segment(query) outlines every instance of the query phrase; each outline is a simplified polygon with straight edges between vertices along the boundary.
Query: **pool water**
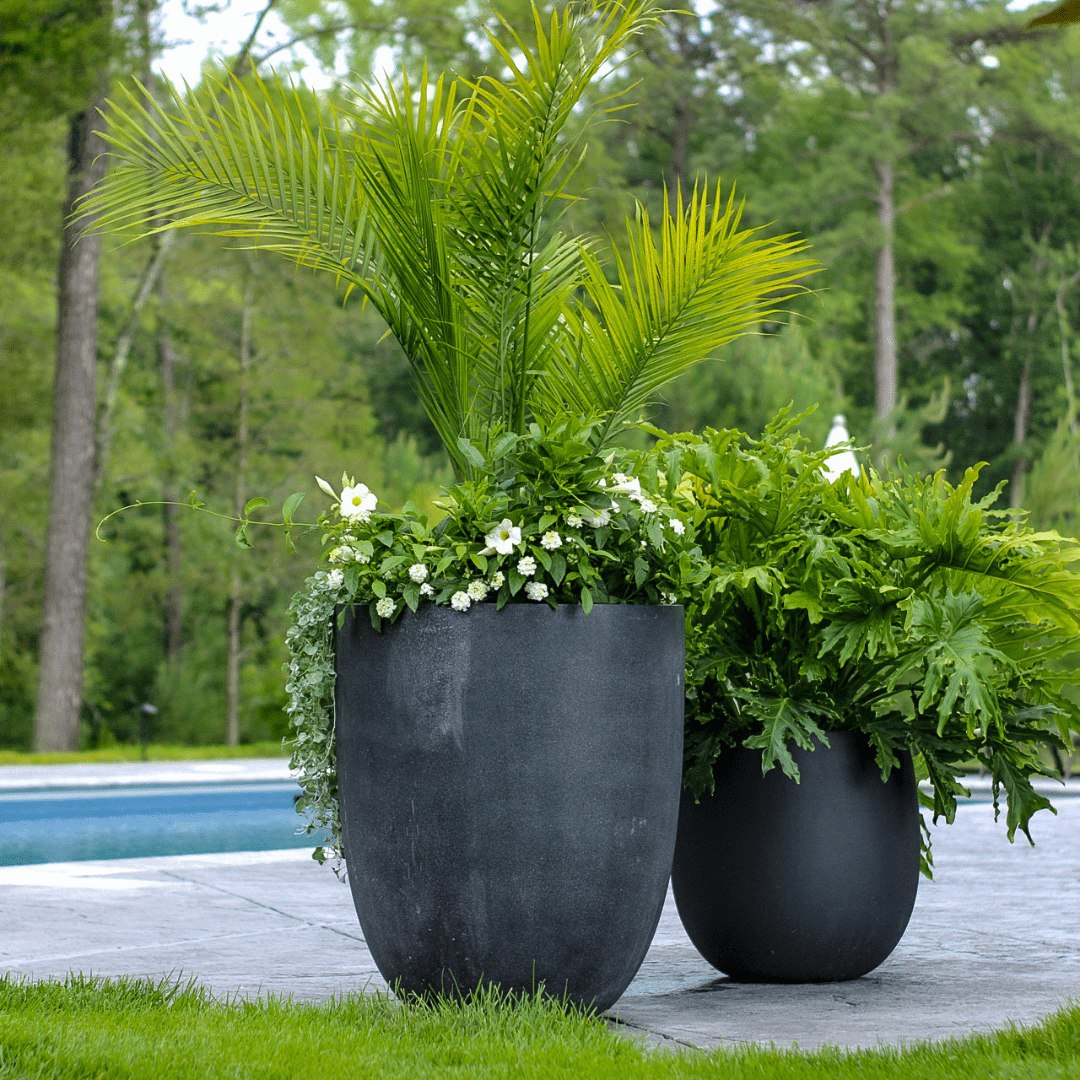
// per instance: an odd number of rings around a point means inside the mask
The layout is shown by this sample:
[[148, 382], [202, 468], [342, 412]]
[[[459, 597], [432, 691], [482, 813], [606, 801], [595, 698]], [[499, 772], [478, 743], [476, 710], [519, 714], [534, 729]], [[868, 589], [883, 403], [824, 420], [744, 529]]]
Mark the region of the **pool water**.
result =
[[292, 780], [276, 782], [169, 785], [64, 790], [48, 789], [0, 793], [0, 866], [52, 862], [307, 847], [322, 843], [322, 834], [297, 833], [305, 819], [294, 810], [299, 787]]

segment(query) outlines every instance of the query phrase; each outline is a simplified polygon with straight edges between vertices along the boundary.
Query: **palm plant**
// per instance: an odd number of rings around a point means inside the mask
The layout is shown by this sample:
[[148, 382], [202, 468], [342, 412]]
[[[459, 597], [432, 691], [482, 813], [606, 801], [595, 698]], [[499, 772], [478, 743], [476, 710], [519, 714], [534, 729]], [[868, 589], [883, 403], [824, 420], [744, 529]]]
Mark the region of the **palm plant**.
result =
[[604, 70], [619, 62], [635, 35], [654, 22], [653, 0], [568, 7], [545, 24], [534, 7], [536, 42], [531, 51], [508, 27], [516, 52], [490, 37], [509, 78], [421, 82], [361, 87], [351, 108], [330, 105], [274, 79], [208, 79], [209, 95], [170, 89], [163, 109], [135, 88], [111, 105], [109, 133], [113, 162], [105, 182], [83, 206], [101, 228], [157, 231], [195, 226], [282, 254], [302, 265], [329, 272], [376, 309], [408, 358], [417, 390], [461, 480], [483, 471], [501, 437], [568, 415], [591, 418], [592, 452], [602, 449], [633, 423], [658, 387], [735, 337], [753, 330], [814, 263], [794, 257], [805, 243], [742, 228], [734, 191], [695, 189], [687, 204], [665, 201], [658, 243], [644, 207], [627, 224], [628, 260], [614, 259], [614, 283], [588, 243], [559, 233], [569, 181], [580, 158], [583, 116], [609, 116], [619, 108], [610, 95], [583, 109], [586, 92]]

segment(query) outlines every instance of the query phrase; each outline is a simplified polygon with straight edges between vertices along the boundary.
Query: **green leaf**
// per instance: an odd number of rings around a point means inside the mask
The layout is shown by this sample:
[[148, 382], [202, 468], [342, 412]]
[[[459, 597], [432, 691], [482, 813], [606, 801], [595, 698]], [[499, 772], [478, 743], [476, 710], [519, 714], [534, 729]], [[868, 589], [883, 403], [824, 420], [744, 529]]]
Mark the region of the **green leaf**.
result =
[[496, 461], [502, 458], [517, 444], [519, 437], [516, 433], [511, 432], [507, 432], [500, 437], [495, 443], [491, 451], [491, 457], [492, 461]]
[[806, 610], [809, 620], [813, 625], [821, 622], [823, 615], [823, 608], [819, 598], [801, 589], [797, 589], [783, 596], [783, 606], [788, 610], [797, 609]]
[[990, 644], [979, 617], [983, 610], [983, 600], [975, 593], [954, 594], [949, 592], [940, 603], [917, 597], [913, 603], [912, 635], [921, 647], [910, 659], [908, 666], [925, 665], [925, 674], [918, 704], [920, 711], [934, 708], [938, 715], [938, 735], [942, 734], [945, 725], [956, 712], [965, 717], [969, 738], [974, 738], [976, 725], [986, 728], [1001, 722], [1001, 708], [995, 686], [998, 672], [1011, 666], [1008, 657]]
[[305, 497], [305, 492], [297, 492], [289, 496], [283, 505], [282, 515], [285, 522], [290, 523], [295, 512]]
[[470, 440], [464, 437], [459, 437], [457, 443], [466, 461], [478, 469], [483, 469], [486, 463], [483, 454], [474, 446]]
[[580, 594], [580, 601], [584, 615], [588, 615], [591, 611], [593, 606], [593, 598], [592, 593], [588, 587], [582, 586]]
[[418, 583], [410, 581], [403, 586], [402, 593], [402, 598], [411, 610], [414, 612], [418, 610], [420, 598], [420, 587]]
[[565, 558], [556, 552], [551, 558], [550, 575], [556, 586], [561, 585], [565, 577], [567, 566]]
[[242, 548], [251, 549], [253, 546], [248, 537], [245, 524], [240, 524], [235, 531], [234, 538], [236, 544]]
[[469, 557], [471, 562], [480, 570], [482, 574], [486, 574], [488, 569], [488, 559], [484, 555], [477, 553], [470, 553]]
[[831, 711], [815, 702], [798, 700], [786, 695], [774, 696], [741, 691], [737, 695], [752, 714], [762, 729], [759, 733], [744, 740], [743, 745], [749, 749], [762, 749], [762, 770], [763, 776], [778, 763], [785, 775], [798, 782], [800, 778], [799, 769], [787, 746], [791, 741], [804, 749], [813, 751], [815, 739], [828, 748], [828, 738], [814, 717], [835, 718]]
[[248, 517], [252, 511], [259, 508], [269, 506], [267, 499], [261, 497], [257, 497], [248, 501], [244, 507], [243, 516]]
[[991, 776], [993, 780], [995, 819], [998, 811], [997, 793], [999, 785], [1005, 787], [1007, 798], [1007, 813], [1006, 822], [1008, 839], [1012, 841], [1018, 828], [1024, 832], [1030, 843], [1034, 845], [1029, 829], [1030, 817], [1040, 809], [1049, 809], [1056, 814], [1048, 799], [1033, 789], [1026, 769], [1018, 768], [1014, 760], [1016, 753], [1012, 747], [999, 746], [992, 751], [990, 759]]

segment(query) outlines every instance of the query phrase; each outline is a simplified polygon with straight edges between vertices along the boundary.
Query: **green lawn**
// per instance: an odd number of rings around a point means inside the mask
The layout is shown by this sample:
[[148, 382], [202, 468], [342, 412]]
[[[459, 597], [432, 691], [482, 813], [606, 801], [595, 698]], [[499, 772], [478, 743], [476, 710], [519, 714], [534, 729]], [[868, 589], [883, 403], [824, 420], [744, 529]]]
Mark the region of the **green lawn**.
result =
[[92, 763], [116, 763], [146, 760], [155, 761], [185, 761], [240, 758], [286, 758], [290, 755], [282, 747], [280, 741], [266, 741], [237, 746], [192, 746], [148, 744], [145, 755], [140, 745], [118, 745], [102, 749], [65, 752], [27, 752], [12, 750], [0, 750], [0, 765]]
[[905, 1050], [803, 1053], [762, 1050], [683, 1051], [647, 1050], [612, 1033], [602, 1021], [534, 1000], [512, 1005], [493, 998], [464, 1007], [449, 1003], [403, 1006], [374, 995], [356, 995], [319, 1006], [276, 1001], [253, 1003], [220, 1003], [201, 990], [168, 982], [102, 982], [74, 976], [66, 984], [0, 981], [0, 1079], [84, 1080], [245, 1080], [249, 1078], [383, 1080], [526, 1078], [793, 1078], [812, 1077], [983, 1080], [987, 1078], [1047, 1080], [1080, 1077], [1080, 1006], [1056, 1015], [1040, 1026]]

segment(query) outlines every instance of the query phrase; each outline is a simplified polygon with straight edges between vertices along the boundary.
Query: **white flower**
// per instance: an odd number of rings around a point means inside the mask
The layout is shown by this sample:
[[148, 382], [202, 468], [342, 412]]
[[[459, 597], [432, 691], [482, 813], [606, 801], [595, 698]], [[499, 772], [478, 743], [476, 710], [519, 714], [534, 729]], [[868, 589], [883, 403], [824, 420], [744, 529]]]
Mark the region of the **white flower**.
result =
[[651, 514], [656, 512], [657, 508], [656, 504], [651, 500], [646, 497], [642, 497], [639, 501], [641, 511], [645, 514]]
[[686, 528], [684, 523], [679, 518], [669, 519], [668, 524], [671, 529], [676, 535], [681, 536], [685, 534]]
[[410, 578], [413, 582], [420, 583], [426, 581], [429, 572], [425, 565], [421, 563], [416, 563], [410, 567], [408, 573]]
[[343, 543], [348, 544], [353, 544], [357, 541], [357, 537], [350, 533], [344, 533], [341, 538]]
[[512, 524], [511, 519], [506, 518], [484, 537], [486, 546], [482, 554], [489, 554], [495, 552], [499, 554], [508, 554], [512, 553], [514, 546], [521, 542], [521, 530]]
[[434, 595], [434, 588], [428, 583], [421, 584], [419, 592], [423, 596], [429, 597]]
[[628, 479], [626, 475], [620, 472], [613, 473], [613, 478], [616, 484], [623, 484], [627, 483]]
[[562, 540], [558, 532], [552, 530], [545, 532], [541, 540], [541, 546], [546, 550], [554, 550], [562, 546]]
[[464, 612], [468, 610], [472, 602], [466, 591], [456, 591], [451, 598], [451, 607], [455, 610]]
[[582, 517], [575, 513], [567, 514], [566, 523], [568, 527], [576, 529], [580, 528], [585, 523]]
[[549, 595], [549, 590], [546, 584], [538, 582], [528, 582], [525, 587], [525, 592], [529, 599], [536, 601], [544, 600]]
[[328, 560], [332, 563], [344, 563], [353, 559], [356, 554], [350, 546], [346, 545], [342, 545], [331, 550], [328, 556]]
[[466, 591], [469, 598], [474, 601], [482, 601], [486, 598], [488, 591], [488, 586], [482, 581], [478, 580], [474, 580], [469, 583]]
[[517, 571], [523, 576], [533, 576], [537, 568], [537, 564], [534, 558], [530, 556], [524, 556], [517, 562]]
[[339, 588], [343, 585], [344, 577], [343, 571], [339, 569], [333, 569], [326, 574], [326, 586], [330, 589], [335, 589]]
[[500, 571], [496, 571], [493, 575], [490, 581], [490, 588], [496, 590], [502, 587], [505, 581], [504, 574]]
[[594, 512], [588, 523], [594, 528], [600, 528], [609, 524], [611, 519], [610, 513], [607, 509], [602, 509]]
[[367, 486], [362, 484], [344, 488], [342, 492], [339, 511], [342, 517], [357, 517], [364, 521], [368, 519], [377, 506], [377, 497], [369, 490]]
[[382, 597], [376, 604], [376, 613], [383, 618], [387, 618], [393, 615], [396, 607], [395, 601], [389, 597]]
[[360, 550], [354, 549], [354, 556], [356, 561], [362, 564], [366, 564], [370, 562], [370, 556]]
[[642, 539], [640, 542], [640, 546], [643, 550], [648, 548], [648, 544], [646, 540]]
[[661, 593], [662, 603], [666, 605], [673, 605], [677, 603], [677, 596], [673, 593], [665, 591]]

